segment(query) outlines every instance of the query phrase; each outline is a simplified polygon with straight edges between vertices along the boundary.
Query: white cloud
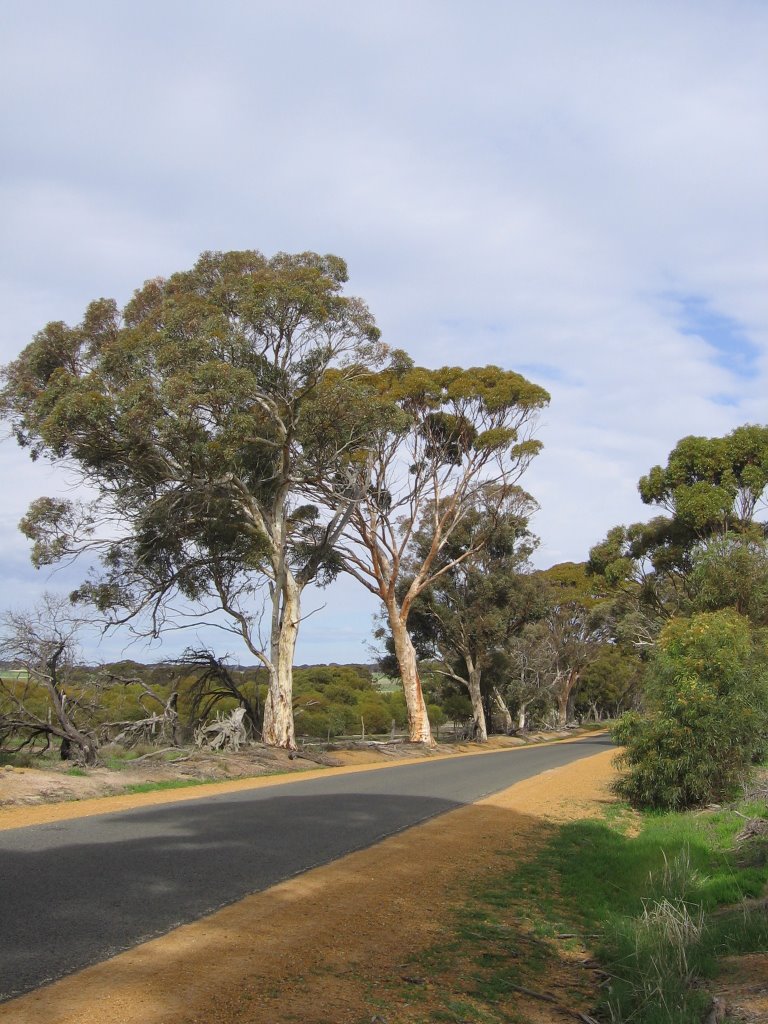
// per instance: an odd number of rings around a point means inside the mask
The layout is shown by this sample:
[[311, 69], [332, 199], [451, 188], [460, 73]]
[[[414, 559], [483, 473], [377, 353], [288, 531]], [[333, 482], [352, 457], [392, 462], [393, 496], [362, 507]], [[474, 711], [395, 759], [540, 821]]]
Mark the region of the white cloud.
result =
[[[609, 526], [648, 514], [637, 498], [635, 481], [686, 433], [723, 434], [741, 422], [764, 420], [768, 349], [765, 273], [768, 76], [763, 53], [768, 13], [762, 2], [545, 2], [534, 5], [444, 2], [413, 4], [294, 3], [137, 3], [96, 10], [88, 3], [12, 3], [0, 66], [6, 100], [2, 127], [10, 159], [0, 187], [4, 230], [0, 351], [8, 359], [50, 318], [77, 319], [90, 298], [109, 293], [123, 301], [146, 277], [187, 266], [206, 247], [336, 251], [350, 262], [352, 290], [366, 297], [389, 340], [423, 361], [551, 367], [541, 378], [554, 397], [541, 422], [546, 449], [525, 482], [543, 505], [535, 525], [545, 539], [539, 560], [580, 559]], [[684, 334], [669, 295], [697, 296], [738, 324], [759, 349], [752, 378], [732, 374], [703, 339]], [[299, 658], [334, 658], [335, 642], [358, 623], [340, 589], [328, 608], [306, 623], [307, 649]], [[4, 504], [0, 553], [20, 550], [14, 530], [38, 469], [5, 446], [0, 467], [20, 482]]]

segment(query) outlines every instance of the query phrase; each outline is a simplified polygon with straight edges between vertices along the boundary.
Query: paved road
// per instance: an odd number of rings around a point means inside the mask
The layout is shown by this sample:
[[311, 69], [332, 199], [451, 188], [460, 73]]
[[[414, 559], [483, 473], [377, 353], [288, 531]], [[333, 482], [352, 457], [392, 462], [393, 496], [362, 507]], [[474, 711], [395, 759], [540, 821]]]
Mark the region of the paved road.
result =
[[303, 871], [369, 845], [386, 836], [547, 770], [605, 750], [610, 742], [602, 736], [576, 742], [325, 777], [158, 806], [0, 832], [0, 1002], [114, 954]]

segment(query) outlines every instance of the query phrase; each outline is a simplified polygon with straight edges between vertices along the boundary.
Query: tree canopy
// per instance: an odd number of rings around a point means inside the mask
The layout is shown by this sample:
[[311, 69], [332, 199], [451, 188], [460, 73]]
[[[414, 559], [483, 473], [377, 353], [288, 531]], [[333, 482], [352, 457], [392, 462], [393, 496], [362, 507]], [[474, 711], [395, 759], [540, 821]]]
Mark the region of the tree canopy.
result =
[[[77, 501], [43, 499], [33, 504], [21, 527], [34, 543], [33, 558], [39, 566], [88, 550], [100, 553], [100, 568], [78, 592], [117, 621], [136, 623], [147, 612], [151, 634], [163, 631], [178, 596], [194, 605], [193, 614], [224, 611], [232, 627], [270, 672], [271, 682], [264, 720], [264, 738], [279, 745], [293, 745], [290, 680], [303, 586], [326, 570], [335, 541], [357, 498], [350, 492], [331, 501], [324, 517], [305, 497], [306, 486], [352, 457], [366, 443], [367, 425], [331, 415], [383, 354], [377, 327], [363, 301], [340, 294], [348, 273], [341, 258], [307, 253], [272, 257], [250, 252], [204, 253], [192, 270], [145, 282], [121, 312], [113, 299], [93, 301], [78, 327], [49, 323], [5, 371], [0, 403], [17, 439], [33, 456], [67, 463], [90, 489], [91, 497]], [[260, 591], [266, 584], [270, 606], [266, 635], [260, 635]]]
[[[765, 495], [768, 484], [768, 427], [745, 425], [720, 438], [684, 437], [670, 453], [666, 467], [655, 466], [637, 484], [644, 503], [660, 506], [667, 514], [655, 516], [649, 522], [615, 527], [590, 551], [589, 568], [593, 574], [602, 575], [608, 585], [630, 592], [637, 602], [658, 624], [676, 613], [730, 606], [735, 583], [734, 572], [760, 573], [759, 563], [765, 559], [765, 528], [755, 517], [765, 505]], [[716, 598], [716, 575], [706, 570], [716, 562], [731, 580], [731, 592]], [[700, 586], [706, 582], [708, 593], [704, 600], [699, 597]], [[746, 598], [742, 595], [741, 606], [746, 609]]]

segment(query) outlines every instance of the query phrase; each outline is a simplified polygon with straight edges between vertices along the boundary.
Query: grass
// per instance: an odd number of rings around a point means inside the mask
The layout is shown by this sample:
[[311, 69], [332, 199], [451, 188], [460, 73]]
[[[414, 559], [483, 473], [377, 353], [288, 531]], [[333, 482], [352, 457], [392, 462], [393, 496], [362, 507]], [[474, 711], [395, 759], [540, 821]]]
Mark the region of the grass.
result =
[[152, 782], [137, 783], [128, 785], [123, 788], [122, 792], [126, 794], [140, 794], [157, 791], [180, 789], [203, 785], [208, 785], [223, 780], [191, 779], [177, 779]]
[[[558, 1001], [573, 1010], [591, 1007], [595, 1018], [617, 1024], [700, 1024], [712, 1001], [705, 983], [716, 974], [720, 956], [768, 950], [768, 919], [763, 909], [751, 910], [745, 900], [762, 895], [768, 881], [768, 855], [764, 836], [736, 849], [735, 838], [745, 824], [744, 816], [768, 818], [765, 801], [699, 814], [651, 814], [639, 817], [622, 805], [612, 805], [602, 820], [584, 820], [545, 831], [541, 846], [530, 861], [483, 883], [456, 911], [452, 928], [429, 950], [404, 967], [404, 975], [424, 978], [425, 985], [398, 984], [381, 1005], [386, 1018], [394, 1000], [423, 1009], [419, 1020], [495, 1024], [522, 1021], [519, 986], [543, 993], [555, 988]], [[595, 955], [602, 973], [595, 977], [578, 962]], [[599, 991], [594, 977], [604, 979]]]
[[768, 866], [743, 863], [734, 848], [735, 835], [743, 828], [745, 811], [767, 813], [764, 804], [702, 814], [657, 814], [644, 816], [639, 834], [631, 837], [609, 822], [582, 821], [560, 828], [541, 857], [559, 880], [563, 913], [575, 929], [601, 935], [595, 953], [612, 980], [601, 1009], [610, 1021], [638, 1024], [698, 1024], [711, 999], [699, 982], [715, 975], [718, 957], [728, 953], [768, 950], [768, 923], [764, 913], [745, 910], [715, 915], [714, 910], [760, 895], [768, 882]]

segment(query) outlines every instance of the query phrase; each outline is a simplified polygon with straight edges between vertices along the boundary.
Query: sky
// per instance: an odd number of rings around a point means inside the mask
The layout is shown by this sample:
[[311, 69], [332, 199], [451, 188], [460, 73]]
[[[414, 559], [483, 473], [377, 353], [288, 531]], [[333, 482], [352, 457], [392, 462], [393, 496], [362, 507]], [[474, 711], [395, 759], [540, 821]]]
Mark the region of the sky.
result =
[[[366, 299], [386, 340], [427, 366], [494, 364], [524, 373], [553, 395], [536, 428], [545, 448], [521, 481], [542, 506], [531, 525], [541, 539], [536, 564], [583, 560], [610, 527], [650, 516], [637, 495], [637, 481], [687, 434], [721, 435], [743, 423], [768, 423], [768, 60], [768, 5], [762, 0], [478, 0], [472, 5], [454, 0], [324, 0], [183, 0], [0, 1], [0, 303], [0, 362], [11, 361], [49, 320], [78, 323], [89, 300], [106, 295], [124, 303], [145, 279], [189, 268], [203, 250], [319, 251], [342, 255], [350, 269], [348, 292]], [[45, 589], [67, 593], [82, 577], [83, 567], [35, 571], [17, 524], [32, 498], [72, 492], [73, 480], [28, 457], [9, 439], [0, 441], [0, 607], [28, 607]], [[298, 662], [367, 661], [375, 601], [349, 580], [307, 597]], [[87, 648], [89, 659], [169, 657], [195, 638], [176, 635], [149, 649], [114, 634]], [[243, 657], [233, 641], [212, 637], [219, 652]]]

